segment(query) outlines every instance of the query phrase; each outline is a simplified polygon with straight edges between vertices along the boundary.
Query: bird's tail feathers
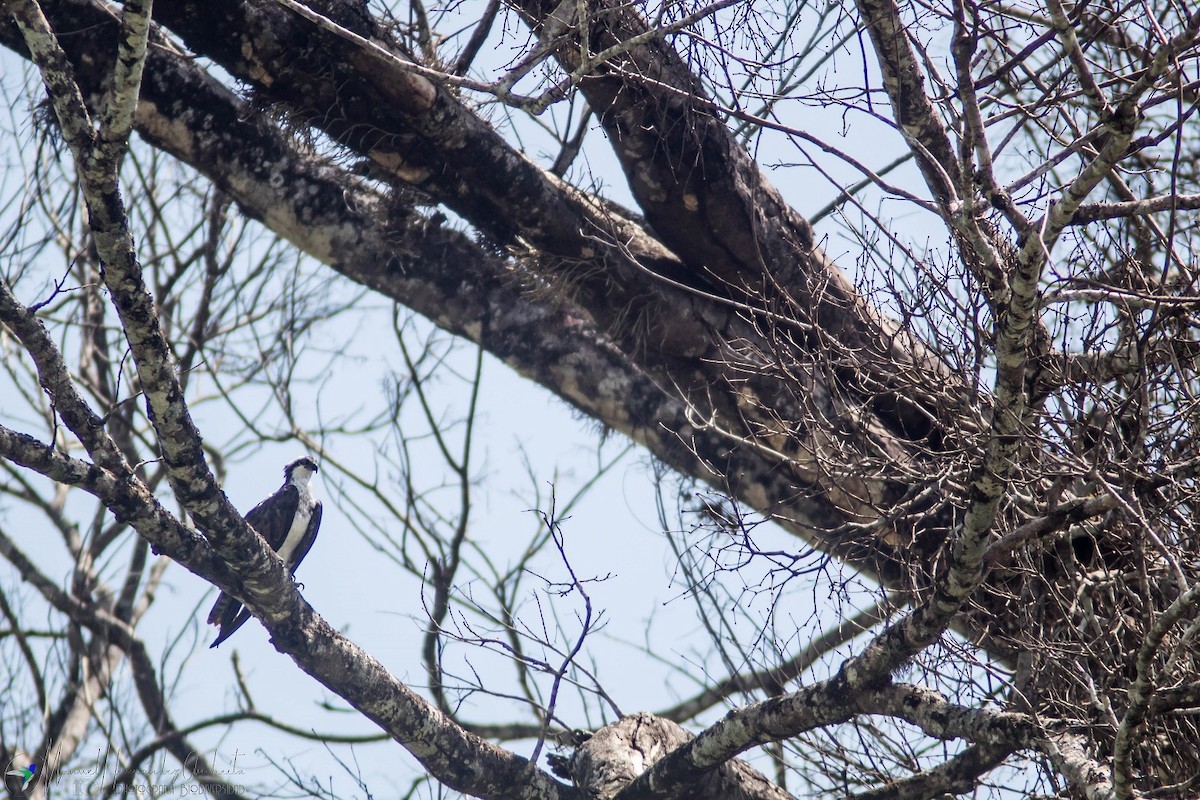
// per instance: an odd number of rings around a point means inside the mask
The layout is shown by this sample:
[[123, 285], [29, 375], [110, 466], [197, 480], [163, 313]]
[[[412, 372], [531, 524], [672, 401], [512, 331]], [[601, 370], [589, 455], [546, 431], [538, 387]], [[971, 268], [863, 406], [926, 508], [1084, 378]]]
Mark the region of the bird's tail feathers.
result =
[[222, 618], [231, 602], [236, 602], [227, 594], [221, 593], [211, 610], [207, 618], [207, 624], [217, 624]]

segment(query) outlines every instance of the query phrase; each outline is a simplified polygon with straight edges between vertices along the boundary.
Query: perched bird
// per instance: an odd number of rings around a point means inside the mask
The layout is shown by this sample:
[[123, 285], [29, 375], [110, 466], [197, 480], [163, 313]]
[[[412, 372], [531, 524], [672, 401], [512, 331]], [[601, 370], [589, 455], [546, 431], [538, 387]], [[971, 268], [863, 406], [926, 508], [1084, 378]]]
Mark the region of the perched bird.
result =
[[[322, 503], [313, 496], [309, 481], [319, 468], [311, 457], [305, 456], [291, 462], [284, 468], [285, 480], [281, 488], [246, 514], [245, 519], [279, 556], [293, 574], [314, 543], [322, 517]], [[219, 635], [209, 648], [215, 648], [229, 637], [252, 616], [236, 598], [222, 592], [206, 619], [209, 624], [219, 625]]]

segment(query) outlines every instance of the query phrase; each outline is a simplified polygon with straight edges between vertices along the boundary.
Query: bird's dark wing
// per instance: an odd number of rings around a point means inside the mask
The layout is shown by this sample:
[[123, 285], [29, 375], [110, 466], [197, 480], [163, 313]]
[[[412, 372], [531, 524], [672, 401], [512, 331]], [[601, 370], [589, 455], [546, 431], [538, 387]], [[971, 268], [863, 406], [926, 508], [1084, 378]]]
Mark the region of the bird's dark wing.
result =
[[[244, 519], [268, 544], [273, 550], [277, 550], [284, 542], [299, 500], [298, 490], [292, 484], [285, 484], [282, 488], [247, 512]], [[220, 625], [218, 636], [209, 648], [218, 646], [245, 623], [251, 615], [236, 598], [222, 592], [211, 610], [207, 620], [208, 624]]]
[[290, 483], [285, 485], [268, 498], [257, 505], [245, 514], [245, 519], [266, 541], [272, 549], [277, 551], [284, 543], [299, 501], [299, 493], [296, 487]]
[[293, 574], [300, 563], [305, 557], [314, 543], [320, 526], [323, 510], [322, 502], [316, 501], [304, 537], [298, 545], [292, 555], [290, 569]]

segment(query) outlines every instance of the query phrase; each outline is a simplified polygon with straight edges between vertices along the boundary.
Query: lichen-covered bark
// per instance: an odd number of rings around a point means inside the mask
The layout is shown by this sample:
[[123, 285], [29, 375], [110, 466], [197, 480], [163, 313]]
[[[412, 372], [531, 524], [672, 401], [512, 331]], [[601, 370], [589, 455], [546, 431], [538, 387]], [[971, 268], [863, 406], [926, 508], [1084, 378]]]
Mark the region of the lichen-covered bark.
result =
[[[174, 356], [161, 328], [152, 297], [142, 276], [117, 175], [136, 107], [148, 33], [148, 8], [134, 3], [127, 12], [128, 24], [122, 26], [116, 73], [121, 81], [108, 96], [108, 110], [97, 128], [83, 98], [71, 64], [40, 7], [32, 0], [15, 0], [9, 6], [31, 57], [38, 67], [49, 92], [51, 104], [76, 165], [90, 228], [103, 266], [101, 275], [119, 316], [140, 380], [147, 409], [174, 493], [199, 525], [211, 534], [220, 549], [228, 531], [237, 532], [243, 540], [252, 542], [248, 527], [218, 487], [205, 461], [200, 435], [192, 421], [177, 376]], [[132, 477], [129, 468], [104, 433], [88, 433], [88, 441], [99, 437], [103, 457], [120, 478]], [[22, 323], [32, 341], [39, 338], [36, 323]], [[40, 348], [41, 360], [58, 361], [57, 353]], [[74, 407], [80, 403], [68, 387], [64, 401]], [[94, 420], [81, 419], [79, 425], [94, 426]], [[42, 367], [43, 375], [63, 371]], [[5, 305], [14, 314], [12, 301]]]

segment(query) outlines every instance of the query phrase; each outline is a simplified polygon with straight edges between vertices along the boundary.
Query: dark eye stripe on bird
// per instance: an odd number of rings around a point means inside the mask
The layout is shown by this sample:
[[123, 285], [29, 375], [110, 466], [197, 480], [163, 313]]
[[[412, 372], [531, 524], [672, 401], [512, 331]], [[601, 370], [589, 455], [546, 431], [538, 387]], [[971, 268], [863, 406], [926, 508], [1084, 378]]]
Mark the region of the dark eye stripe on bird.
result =
[[[311, 476], [320, 470], [313, 458], [305, 456], [290, 462], [284, 469], [285, 481], [280, 489], [246, 513], [245, 519], [279, 556], [293, 574], [314, 543], [321, 522], [322, 504], [313, 494], [310, 485]], [[219, 634], [209, 648], [215, 648], [241, 627], [252, 616], [236, 598], [222, 592], [208, 615], [207, 622], [219, 626]]]

